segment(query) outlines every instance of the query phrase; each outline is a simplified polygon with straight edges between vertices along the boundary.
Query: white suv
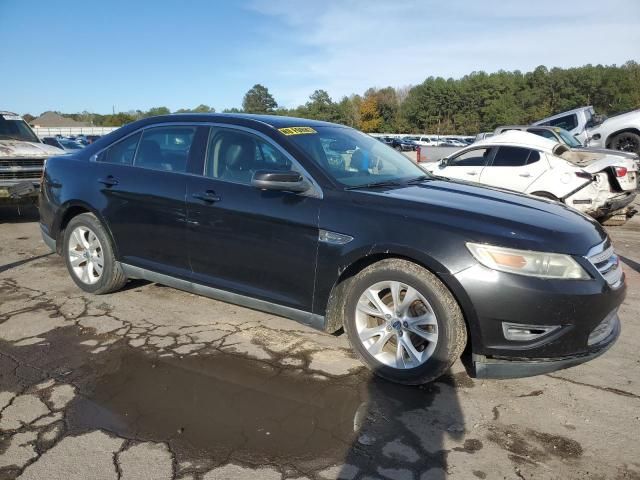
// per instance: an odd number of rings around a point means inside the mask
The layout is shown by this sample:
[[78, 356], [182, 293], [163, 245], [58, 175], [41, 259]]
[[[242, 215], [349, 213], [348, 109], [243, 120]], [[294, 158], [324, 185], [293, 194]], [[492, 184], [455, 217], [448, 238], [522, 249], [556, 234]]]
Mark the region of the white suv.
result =
[[554, 115], [533, 123], [535, 125], [556, 126], [567, 130], [587, 146], [591, 147], [606, 148], [636, 153], [640, 156], [640, 109], [631, 111], [608, 118], [597, 114], [592, 106], [587, 106]]

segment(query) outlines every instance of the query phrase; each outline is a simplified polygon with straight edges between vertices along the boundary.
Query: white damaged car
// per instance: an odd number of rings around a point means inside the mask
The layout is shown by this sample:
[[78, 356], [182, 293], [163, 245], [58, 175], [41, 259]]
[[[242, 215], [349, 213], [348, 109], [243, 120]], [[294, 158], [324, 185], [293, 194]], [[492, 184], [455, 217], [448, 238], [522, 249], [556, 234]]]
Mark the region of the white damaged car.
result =
[[509, 131], [475, 143], [435, 163], [422, 164], [423, 168], [436, 175], [494, 186], [562, 202], [609, 225], [621, 225], [637, 211], [632, 206], [638, 184], [638, 166], [634, 160], [613, 154], [572, 150], [568, 146], [530, 133], [519, 131]]

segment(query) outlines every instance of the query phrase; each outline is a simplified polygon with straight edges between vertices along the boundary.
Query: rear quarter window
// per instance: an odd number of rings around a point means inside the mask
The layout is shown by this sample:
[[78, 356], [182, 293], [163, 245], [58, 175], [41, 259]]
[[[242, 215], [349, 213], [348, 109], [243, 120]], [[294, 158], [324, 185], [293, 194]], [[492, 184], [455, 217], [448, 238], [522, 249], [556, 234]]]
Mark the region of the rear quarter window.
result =
[[132, 165], [138, 144], [141, 137], [141, 133], [136, 133], [116, 143], [104, 151], [99, 155], [97, 160], [101, 162], [128, 165]]
[[534, 163], [540, 160], [540, 156], [539, 152], [525, 148], [508, 146], [504, 146], [499, 148], [498, 152], [496, 154], [492, 163], [492, 167], [518, 167]]

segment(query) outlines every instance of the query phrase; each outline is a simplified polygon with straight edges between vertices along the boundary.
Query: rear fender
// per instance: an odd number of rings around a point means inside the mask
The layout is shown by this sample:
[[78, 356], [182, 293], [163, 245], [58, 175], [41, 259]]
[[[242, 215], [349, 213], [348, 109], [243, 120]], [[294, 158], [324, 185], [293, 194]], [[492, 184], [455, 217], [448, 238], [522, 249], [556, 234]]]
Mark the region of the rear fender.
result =
[[59, 207], [53, 222], [51, 230], [51, 236], [56, 239], [58, 253], [61, 252], [64, 229], [69, 220], [75, 216], [75, 213], [71, 217], [68, 215], [78, 210], [78, 214], [87, 212], [95, 215], [100, 222], [107, 233], [116, 259], [119, 259], [119, 255], [117, 245], [114, 241], [110, 227], [108, 223], [100, 212], [84, 201], [78, 200], [69, 200]]

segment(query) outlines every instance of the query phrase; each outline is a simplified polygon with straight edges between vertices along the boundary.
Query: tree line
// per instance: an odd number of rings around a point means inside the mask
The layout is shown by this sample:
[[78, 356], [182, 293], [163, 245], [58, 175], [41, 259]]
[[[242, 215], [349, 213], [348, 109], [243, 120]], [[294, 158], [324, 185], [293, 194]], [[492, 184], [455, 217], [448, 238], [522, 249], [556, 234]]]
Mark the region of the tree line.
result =
[[[400, 87], [370, 88], [362, 94], [353, 94], [334, 101], [325, 90], [314, 90], [306, 103], [294, 108], [281, 107], [265, 85], [256, 84], [244, 96], [241, 108], [225, 109], [226, 113], [240, 112], [294, 116], [340, 123], [369, 132], [410, 133], [474, 134], [483, 131], [490, 131], [500, 125], [513, 124], [527, 124], [552, 114], [582, 106], [593, 105], [598, 113], [610, 115], [640, 107], [640, 63], [630, 61], [621, 66], [588, 65], [574, 68], [548, 68], [540, 66], [530, 72], [510, 71], [499, 71], [495, 73], [474, 72], [458, 79], [437, 77], [429, 77], [419, 85]], [[79, 121], [89, 122], [95, 125], [119, 126], [144, 117], [171, 113], [167, 107], [156, 107], [146, 111], [134, 111], [103, 115], [86, 112], [64, 115]], [[203, 104], [193, 109], [181, 109], [176, 112], [216, 112], [212, 107]]]

